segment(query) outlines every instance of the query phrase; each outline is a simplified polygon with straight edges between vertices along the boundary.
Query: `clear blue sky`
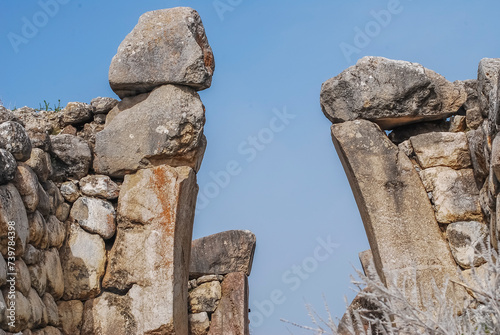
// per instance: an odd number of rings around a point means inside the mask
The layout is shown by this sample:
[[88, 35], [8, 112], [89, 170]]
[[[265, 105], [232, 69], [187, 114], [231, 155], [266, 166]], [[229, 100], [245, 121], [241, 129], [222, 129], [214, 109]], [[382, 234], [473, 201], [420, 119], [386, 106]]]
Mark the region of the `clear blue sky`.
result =
[[[369, 248], [363, 227], [349, 186], [330, 138], [329, 123], [320, 110], [319, 97], [321, 83], [339, 73], [365, 54], [418, 62], [452, 80], [475, 78], [479, 60], [484, 57], [500, 57], [498, 18], [500, 4], [496, 1], [412, 1], [408, 0], [368, 1], [315, 0], [311, 1], [256, 0], [144, 1], [58, 0], [63, 4], [49, 16], [44, 16], [42, 7], [38, 1], [0, 0], [0, 98], [7, 107], [37, 106], [43, 99], [53, 103], [60, 99], [63, 105], [71, 101], [89, 102], [96, 96], [115, 96], [108, 86], [108, 66], [119, 44], [135, 25], [141, 14], [151, 10], [179, 6], [191, 6], [200, 12], [215, 56], [216, 66], [212, 87], [200, 94], [206, 107], [208, 148], [198, 179], [205, 206], [196, 212], [194, 238], [230, 229], [249, 229], [256, 234], [258, 243], [250, 283], [250, 302], [253, 335], [275, 334], [304, 333], [279, 321], [281, 317], [302, 324], [309, 324], [303, 303], [310, 302], [323, 315], [322, 295], [324, 294], [334, 314], [340, 318], [344, 311], [343, 297], [353, 298], [348, 277], [352, 272], [351, 264], [359, 268], [357, 253]], [[214, 177], [232, 161], [238, 162], [238, 174], [215, 187]], [[285, 124], [273, 120], [277, 112], [294, 115]], [[325, 253], [318, 238], [337, 245], [329, 254]], [[26, 22], [37, 23], [36, 31], [25, 28]], [[388, 8], [392, 11], [390, 18], [379, 13]], [[368, 32], [364, 39], [358, 31]], [[22, 38], [12, 41], [14, 34]]]

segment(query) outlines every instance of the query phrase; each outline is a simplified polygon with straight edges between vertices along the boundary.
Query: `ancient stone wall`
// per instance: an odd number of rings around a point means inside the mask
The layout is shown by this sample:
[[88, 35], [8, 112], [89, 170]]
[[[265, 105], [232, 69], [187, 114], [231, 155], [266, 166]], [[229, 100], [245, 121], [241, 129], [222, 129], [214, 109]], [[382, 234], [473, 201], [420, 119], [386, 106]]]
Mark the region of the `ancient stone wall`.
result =
[[206, 145], [203, 129], [205, 121], [205, 109], [196, 91], [210, 87], [214, 66], [213, 55], [198, 13], [190, 8], [174, 8], [149, 12], [141, 16], [137, 25], [121, 44], [111, 63], [109, 75], [110, 85], [122, 100], [99, 97], [87, 103], [71, 102], [61, 111], [39, 111], [26, 107], [11, 111], [0, 106], [0, 253], [0, 287], [0, 334], [21, 332], [25, 334], [108, 334], [112, 335], [153, 334], [248, 334], [248, 283], [255, 246], [255, 236], [249, 231], [231, 231], [213, 235], [191, 242], [198, 185], [196, 179]]
[[499, 99], [500, 59], [484, 59], [480, 61], [477, 79], [451, 83], [438, 74], [418, 64], [375, 57], [364, 57], [356, 64], [323, 84], [321, 92], [321, 104], [324, 113], [333, 124], [331, 130], [334, 144], [344, 167], [360, 211], [372, 252], [363, 252], [360, 256], [366, 270], [372, 259], [378, 274], [385, 284], [403, 289], [408, 300], [421, 309], [439, 308], [433, 292], [447, 287], [447, 298], [459, 309], [473, 305], [473, 296], [466, 293], [462, 286], [452, 284], [470, 277], [471, 267], [477, 267], [477, 272], [486, 276], [485, 259], [480, 255], [490, 244], [497, 249], [499, 212], [500, 142], [497, 132], [500, 124]]

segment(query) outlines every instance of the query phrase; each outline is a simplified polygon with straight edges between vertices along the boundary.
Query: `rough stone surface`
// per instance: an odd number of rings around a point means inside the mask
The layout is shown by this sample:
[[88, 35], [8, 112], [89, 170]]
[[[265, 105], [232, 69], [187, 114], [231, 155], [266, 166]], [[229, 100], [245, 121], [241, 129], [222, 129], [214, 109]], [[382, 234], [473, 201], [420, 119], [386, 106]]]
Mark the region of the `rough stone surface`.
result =
[[[197, 166], [198, 152], [203, 146], [204, 108], [197, 93], [188, 87], [166, 85], [156, 89], [149, 95], [147, 99], [120, 113], [113, 120], [105, 129], [96, 135], [94, 168], [96, 172], [112, 176], [119, 177], [143, 168], [166, 164], [175, 166], [182, 165]], [[134, 150], [130, 150], [130, 142], [134, 142]]]
[[4, 149], [0, 149], [0, 185], [5, 184], [13, 180], [15, 176], [17, 168], [17, 163], [13, 155], [8, 151]]
[[191, 253], [190, 276], [195, 277], [211, 274], [220, 274], [222, 275], [234, 272], [242, 272], [250, 275], [256, 243], [255, 235], [251, 231], [231, 230], [200, 238], [192, 242]]
[[462, 115], [455, 115], [451, 117], [450, 121], [450, 125], [448, 131], [451, 132], [461, 132], [465, 131], [467, 127], [466, 124], [466, 116]]
[[46, 222], [43, 216], [38, 210], [33, 213], [29, 214], [28, 218], [29, 226], [29, 236], [28, 241], [35, 247], [42, 248], [44, 249], [48, 247], [48, 233], [47, 229]]
[[13, 183], [15, 185], [21, 196], [24, 204], [28, 212], [34, 212], [39, 204], [39, 194], [38, 190], [39, 186], [38, 179], [35, 173], [31, 169], [30, 167], [24, 164], [19, 164], [17, 168], [16, 174]]
[[131, 108], [137, 104], [145, 100], [149, 96], [149, 92], [129, 97], [124, 97], [106, 116], [106, 118], [105, 127], [109, 125], [114, 118], [119, 114], [125, 110]]
[[189, 326], [189, 334], [192, 335], [206, 335], [208, 332], [210, 325], [210, 321], [207, 313], [205, 312], [200, 312], [202, 313], [189, 314], [188, 318]]
[[[69, 301], [60, 301], [57, 303], [58, 311], [58, 316], [60, 323], [61, 328], [64, 335], [79, 335], [80, 331], [79, 329], [82, 324], [83, 311], [84, 307], [82, 302], [78, 300], [73, 300]], [[82, 334], [93, 334], [92, 332]]]
[[5, 122], [10, 121], [20, 122], [20, 120], [16, 117], [12, 111], [8, 109], [3, 106], [0, 106], [0, 124]]
[[432, 132], [415, 136], [410, 139], [415, 154], [418, 162], [422, 168], [426, 168], [438, 166], [445, 166], [457, 169], [467, 168], [471, 166], [471, 157], [465, 133], [437, 132]]
[[475, 79], [464, 80], [463, 82], [467, 95], [467, 99], [463, 107], [468, 111], [475, 108], [480, 109], [480, 105], [478, 97], [478, 81]]
[[191, 313], [210, 312], [210, 313], [214, 312], [221, 297], [221, 284], [217, 281], [213, 281], [205, 283], [198, 286], [189, 292], [189, 304]]
[[457, 112], [466, 100], [467, 96], [462, 82], [450, 83], [442, 76], [418, 64], [402, 61], [391, 60], [380, 57], [363, 57], [356, 65], [349, 68], [337, 76], [323, 83], [321, 91], [321, 104], [325, 116], [334, 123], [348, 121], [360, 118], [375, 121], [382, 129], [391, 129], [405, 124], [442, 119]]
[[47, 314], [47, 320], [49, 325], [57, 327], [60, 324], [58, 311], [58, 307], [54, 299], [50, 294], [46, 293], [42, 296], [43, 305], [44, 304], [45, 305]]
[[7, 264], [4, 258], [2, 257], [0, 257], [0, 286], [2, 286], [6, 283], [7, 271]]
[[466, 122], [467, 128], [472, 129], [477, 129], [482, 124], [483, 120], [482, 114], [480, 109], [477, 107], [473, 107], [475, 108], [468, 109], [466, 113]]
[[50, 158], [49, 154], [41, 149], [37, 148], [33, 148], [31, 152], [31, 156], [29, 160], [26, 161], [26, 165], [30, 167], [34, 171], [38, 178], [41, 182], [45, 182], [52, 173], [52, 167]]
[[371, 288], [364, 288], [352, 301], [339, 323], [337, 333], [339, 335], [378, 334], [379, 332], [375, 326], [370, 327], [370, 323], [362, 318], [365, 317], [381, 320], [384, 318], [383, 313], [377, 312], [378, 306], [364, 295], [372, 292]]
[[75, 201], [80, 197], [80, 194], [78, 186], [75, 182], [71, 181], [69, 181], [61, 184], [60, 190], [62, 195], [66, 201], [73, 203]]
[[[16, 313], [14, 327], [10, 327], [8, 324], [9, 320], [5, 318], [0, 326], [5, 329], [8, 329], [12, 332], [19, 332], [30, 327], [33, 323], [32, 308], [28, 299], [20, 291], [15, 291], [15, 294], [10, 294], [9, 290], [3, 289], [3, 298], [7, 307], [13, 302], [16, 307]], [[16, 297], [13, 299], [8, 299], [11, 295]]]
[[213, 315], [209, 333], [211, 335], [223, 334], [232, 335], [249, 335], [248, 306], [248, 283], [247, 276], [241, 272], [236, 273], [231, 273], [227, 275], [222, 283], [222, 296], [217, 309]]
[[64, 273], [64, 294], [63, 298], [66, 300], [87, 300], [95, 297], [101, 292], [101, 284], [100, 282], [105, 271], [106, 253], [104, 241], [97, 235], [87, 233], [76, 224], [71, 224], [69, 227], [68, 236], [61, 251], [61, 263]]
[[481, 255], [482, 252], [486, 252], [487, 242], [488, 230], [486, 225], [476, 221], [469, 221], [467, 222], [456, 222], [448, 225], [446, 232], [451, 251], [457, 263], [463, 268], [467, 269], [472, 266], [477, 267], [485, 262], [485, 260]]
[[496, 280], [496, 276], [494, 271], [490, 268], [488, 264], [484, 264], [480, 266], [462, 271], [462, 274], [464, 278], [464, 282], [467, 286], [473, 288], [467, 292], [477, 299], [481, 297], [476, 293], [477, 291], [482, 292], [484, 287], [494, 287]]
[[[116, 238], [108, 258], [108, 264], [103, 282], [103, 287], [113, 291], [123, 292], [130, 289], [125, 296], [110, 295], [105, 293], [94, 301], [89, 312], [94, 319], [95, 333], [102, 329], [124, 329], [115, 334], [140, 334], [157, 329], [171, 329], [180, 334], [187, 332], [187, 288], [190, 248], [194, 210], [197, 193], [196, 177], [193, 170], [187, 167], [174, 168], [167, 166], [161, 166], [150, 169], [140, 170], [135, 174], [125, 176], [118, 202], [119, 224]], [[131, 321], [123, 318], [127, 313], [131, 313]], [[116, 301], [117, 305], [111, 306], [110, 301]], [[84, 330], [89, 325], [85, 321]]]
[[70, 211], [71, 207], [68, 203], [62, 203], [56, 210], [56, 218], [62, 222], [66, 221], [69, 216]]
[[71, 125], [80, 124], [91, 120], [95, 108], [91, 105], [85, 103], [79, 102], [69, 102], [66, 107], [62, 111], [62, 121], [63, 125]]
[[46, 291], [53, 296], [55, 300], [59, 300], [63, 296], [64, 290], [64, 277], [58, 250], [55, 248], [51, 248], [45, 252], [45, 256], [42, 265], [46, 268], [47, 280], [46, 285], [47, 283]]
[[10, 183], [6, 185], [0, 186], [0, 251], [2, 255], [8, 255], [8, 231], [15, 231], [15, 252], [17, 256], [23, 255], [29, 234], [29, 228], [28, 219], [21, 196], [13, 184]]
[[48, 246], [51, 247], [60, 248], [64, 241], [66, 234], [66, 230], [64, 224], [58, 220], [56, 216], [52, 215], [46, 220], [47, 233], [48, 235]]
[[91, 106], [95, 109], [93, 110], [94, 114], [106, 114], [118, 104], [118, 100], [108, 97], [98, 97], [91, 100]]
[[24, 255], [23, 254], [23, 259], [27, 265], [31, 265], [36, 264], [40, 262], [42, 258], [42, 251], [36, 248], [31, 244], [27, 244]]
[[37, 211], [39, 211], [44, 217], [48, 217], [49, 213], [50, 215], [53, 211], [51, 207], [51, 199], [44, 188], [45, 187], [39, 185], [38, 189], [39, 195], [38, 193], [39, 201]]
[[476, 179], [478, 180], [479, 184], [482, 184], [488, 175], [489, 173], [489, 162], [487, 158], [488, 156], [486, 144], [486, 138], [485, 133], [482, 127], [480, 127], [475, 130], [467, 131], [467, 138], [471, 155], [471, 160], [474, 173]]
[[484, 116], [493, 124], [498, 124], [497, 116], [498, 114], [498, 106], [497, 102], [498, 96], [498, 82], [500, 70], [500, 59], [485, 58], [480, 61], [478, 68], [478, 73], [477, 86], [479, 103]]
[[498, 181], [499, 179], [500, 181], [500, 136], [496, 136], [493, 141], [492, 145], [491, 160], [491, 166], [494, 173]]
[[0, 148], [4, 149], [8, 151], [19, 161], [25, 161], [30, 158], [32, 146], [28, 135], [22, 125], [16, 122], [8, 121], [0, 124]]
[[114, 207], [110, 202], [101, 199], [86, 197], [80, 197], [72, 206], [70, 214], [71, 218], [77, 222], [81, 227], [89, 232], [99, 234], [102, 238], [107, 239], [111, 238], [115, 234], [116, 228], [115, 218], [116, 214]]
[[79, 181], [80, 188], [82, 193], [88, 196], [93, 197], [98, 197], [106, 199], [114, 199], [118, 198], [119, 192], [119, 187], [116, 183], [112, 181], [110, 177], [103, 175], [90, 175], [83, 178]]
[[[433, 210], [419, 176], [408, 157], [397, 148], [377, 125], [364, 119], [332, 125], [332, 138], [352, 188], [365, 228], [372, 252], [376, 269], [383, 281], [390, 286], [405, 287], [404, 293], [410, 302], [422, 306], [427, 299], [433, 299], [432, 295], [434, 283], [440, 288], [450, 279], [458, 280], [455, 263], [437, 224]], [[449, 286], [448, 296], [460, 304], [465, 295], [461, 288]], [[418, 279], [418, 288], [411, 278]]]
[[450, 168], [442, 167], [435, 167], [423, 170], [420, 173], [422, 180], [427, 192], [432, 192], [434, 206], [437, 222], [445, 224], [461, 221], [482, 221], [483, 217], [479, 200], [479, 194], [472, 169], [455, 170]]
[[52, 153], [56, 159], [53, 162], [54, 177], [58, 180], [64, 181], [65, 178], [73, 178], [80, 179], [87, 175], [90, 166], [91, 156], [91, 151], [86, 141], [78, 137], [71, 135], [58, 135], [56, 136], [51, 136], [52, 149]]
[[176, 84], [190, 86], [198, 90], [207, 89], [210, 85], [215, 65], [213, 54], [206, 37], [204, 28], [198, 13], [193, 9], [185, 7], [178, 7], [169, 9], [157, 10], [145, 13], [140, 18], [138, 23], [119, 46], [117, 53], [113, 58], [109, 71], [110, 86], [120, 98], [150, 91], [159, 86], [167, 84]]
[[31, 307], [31, 311], [30, 328], [36, 328], [47, 325], [48, 321], [48, 315], [47, 317], [46, 307], [41, 299], [37, 293], [33, 288], [29, 288], [28, 293], [26, 296]]
[[210, 282], [213, 281], [222, 281], [224, 278], [224, 276], [220, 275], [206, 275], [195, 279], [196, 283], [194, 286], [195, 287], [204, 283]]
[[24, 296], [28, 297], [31, 287], [31, 280], [29, 271], [27, 266], [23, 260], [21, 259], [15, 261], [14, 266], [15, 268], [13, 272], [9, 268], [9, 272], [11, 272], [17, 273], [15, 284], [16, 290], [20, 291]]
[[414, 136], [427, 133], [434, 132], [443, 132], [448, 130], [449, 126], [448, 122], [441, 120], [435, 121], [423, 122], [407, 125], [400, 126], [393, 129], [388, 136], [391, 141], [397, 144], [399, 144], [409, 139]]

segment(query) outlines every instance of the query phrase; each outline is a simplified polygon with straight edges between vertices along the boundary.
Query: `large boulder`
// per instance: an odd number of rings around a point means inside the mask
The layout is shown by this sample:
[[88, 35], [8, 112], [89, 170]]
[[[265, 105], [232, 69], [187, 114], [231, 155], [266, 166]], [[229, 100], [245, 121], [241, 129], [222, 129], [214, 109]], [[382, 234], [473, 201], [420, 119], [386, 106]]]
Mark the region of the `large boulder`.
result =
[[52, 154], [55, 159], [53, 162], [53, 178], [59, 181], [64, 181], [65, 178], [73, 178], [80, 179], [87, 175], [92, 157], [88, 143], [84, 140], [76, 136], [67, 134], [61, 134], [63, 135], [50, 136], [52, 145]]
[[106, 259], [106, 253], [104, 241], [97, 235], [88, 233], [81, 229], [78, 224], [70, 224], [69, 229], [68, 236], [64, 245], [60, 251], [61, 263], [64, 274], [64, 300], [84, 300], [93, 298], [101, 292], [101, 279], [104, 274]]
[[247, 230], [231, 230], [200, 238], [192, 242], [191, 253], [190, 276], [195, 277], [212, 274], [218, 274], [222, 275], [234, 272], [242, 272], [250, 276], [256, 243], [256, 238], [254, 234]]
[[17, 163], [13, 155], [8, 151], [4, 149], [0, 149], [0, 185], [5, 184], [14, 179], [17, 169]]
[[207, 89], [210, 85], [215, 65], [213, 54], [206, 37], [204, 28], [199, 15], [194, 9], [183, 7], [169, 9], [157, 10], [145, 13], [140, 18], [138, 23], [119, 46], [117, 54], [113, 57], [109, 71], [109, 80], [111, 87], [120, 98], [150, 91], [159, 86], [167, 84], [176, 84], [190, 86], [198, 90]]
[[76, 222], [84, 229], [89, 232], [99, 234], [104, 239], [109, 239], [115, 234], [116, 228], [115, 218], [116, 214], [114, 207], [110, 202], [100, 199], [85, 197], [79, 197], [72, 206], [70, 214], [72, 219]]
[[21, 197], [17, 189], [13, 184], [10, 183], [6, 185], [0, 186], [0, 251], [2, 255], [7, 256], [13, 256], [8, 253], [9, 242], [14, 242], [14, 251], [17, 256], [23, 255], [27, 242], [29, 234], [29, 227], [27, 214]]
[[422, 134], [415, 136], [410, 139], [415, 154], [418, 162], [422, 168], [426, 168], [438, 166], [445, 166], [457, 169], [467, 168], [471, 166], [471, 156], [467, 140], [466, 134], [462, 132], [453, 133], [449, 132], [432, 132], [430, 133]]
[[472, 267], [477, 267], [486, 262], [484, 258], [484, 254], [487, 253], [487, 243], [488, 229], [485, 224], [475, 221], [466, 221], [464, 222], [456, 222], [449, 225], [447, 227], [446, 233], [452, 254], [459, 265], [463, 268], [468, 269]]
[[392, 60], [380, 57], [363, 57], [356, 65], [349, 68], [337, 76], [328, 80], [322, 85], [321, 94], [321, 106], [326, 117], [334, 123], [360, 119], [366, 119], [375, 122], [383, 129], [389, 129], [406, 124], [441, 119], [445, 118], [457, 112], [468, 98], [462, 82], [450, 83], [443, 77], [419, 64], [402, 61]]
[[[352, 188], [365, 228], [371, 248], [376, 269], [380, 277], [388, 287], [396, 287], [402, 290], [409, 302], [422, 308], [428, 305], [428, 301], [438, 301], [431, 295], [435, 287], [447, 289], [452, 303], [461, 304], [466, 295], [462, 288], [449, 285], [449, 280], [458, 280], [455, 262], [438, 226], [433, 209], [418, 174], [409, 158], [393, 144], [376, 124], [365, 120], [356, 120], [332, 125], [332, 138]], [[410, 278], [418, 278], [418, 286], [416, 287]]]
[[22, 125], [16, 122], [8, 121], [0, 124], [0, 148], [4, 149], [10, 152], [17, 160], [21, 161], [25, 161], [30, 158], [32, 146], [28, 135]]
[[194, 168], [199, 160], [199, 151], [203, 149], [203, 128], [205, 121], [204, 108], [198, 95], [194, 90], [188, 87], [165, 85], [154, 90], [147, 99], [118, 114], [104, 130], [96, 134], [94, 169], [98, 173], [118, 177], [131, 173], [139, 169], [166, 164], [175, 166], [182, 165], [187, 165]]

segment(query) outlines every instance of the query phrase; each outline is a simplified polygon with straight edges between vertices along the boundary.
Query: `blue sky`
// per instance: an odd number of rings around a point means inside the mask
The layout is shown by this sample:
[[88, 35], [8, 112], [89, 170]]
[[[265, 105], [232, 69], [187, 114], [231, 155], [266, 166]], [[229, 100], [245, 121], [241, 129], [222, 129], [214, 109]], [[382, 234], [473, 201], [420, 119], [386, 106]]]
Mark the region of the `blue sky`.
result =
[[[201, 14], [215, 56], [216, 66], [212, 87], [199, 93], [206, 107], [208, 148], [198, 178], [203, 204], [196, 213], [194, 238], [230, 229], [249, 229], [256, 234], [258, 243], [250, 283], [250, 299], [252, 334], [289, 334], [288, 329], [297, 335], [305, 332], [278, 321], [281, 317], [300, 324], [310, 325], [304, 305], [308, 301], [324, 316], [323, 293], [334, 315], [341, 317], [344, 311], [344, 296], [353, 299], [349, 276], [353, 272], [351, 264], [359, 268], [357, 253], [369, 248], [353, 196], [330, 138], [329, 123], [320, 110], [319, 97], [321, 83], [352, 65], [362, 56], [371, 55], [418, 62], [452, 80], [475, 79], [479, 60], [484, 57], [499, 57], [498, 28], [499, 3], [494, 1], [414, 1], [408, 0], [364, 1], [317, 0], [296, 2], [277, 0], [129, 1], [59, 0], [59, 7], [44, 17], [44, 4], [52, 0], [32, 1], [0, 0], [0, 98], [7, 107], [38, 106], [44, 99], [54, 104], [60, 98], [62, 106], [71, 101], [87, 102], [98, 96], [116, 97], [109, 87], [107, 75], [110, 61], [120, 43], [135, 25], [141, 14], [151, 10], [179, 6], [191, 6]], [[228, 163], [238, 167], [227, 181]], [[38, 24], [33, 31], [26, 28], [26, 22]]]

